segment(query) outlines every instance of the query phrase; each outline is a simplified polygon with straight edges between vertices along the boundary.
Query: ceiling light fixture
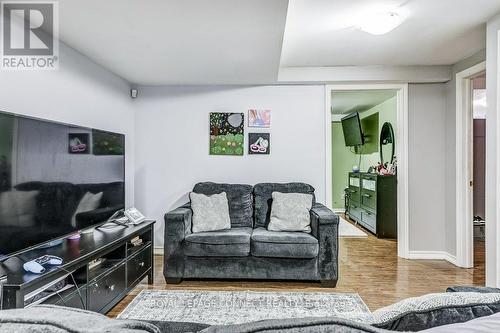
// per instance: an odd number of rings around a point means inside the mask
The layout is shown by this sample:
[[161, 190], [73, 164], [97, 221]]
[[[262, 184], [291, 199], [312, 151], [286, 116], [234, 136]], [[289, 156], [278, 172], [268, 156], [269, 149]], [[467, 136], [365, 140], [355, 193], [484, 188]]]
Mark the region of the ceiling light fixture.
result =
[[396, 13], [392, 12], [381, 12], [377, 13], [373, 13], [366, 15], [360, 23], [359, 29], [373, 35], [382, 35], [387, 33], [393, 30], [400, 25], [403, 21], [402, 17]]

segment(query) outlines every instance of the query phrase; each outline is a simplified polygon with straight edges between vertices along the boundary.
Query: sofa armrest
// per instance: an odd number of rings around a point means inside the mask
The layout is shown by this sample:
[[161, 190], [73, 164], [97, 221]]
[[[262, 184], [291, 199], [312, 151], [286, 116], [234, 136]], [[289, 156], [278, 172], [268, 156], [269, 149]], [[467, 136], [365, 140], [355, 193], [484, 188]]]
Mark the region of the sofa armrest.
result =
[[477, 286], [451, 286], [446, 289], [446, 292], [467, 292], [486, 293], [500, 293], [500, 288], [487, 287]]
[[310, 212], [311, 218], [311, 224], [312, 234], [319, 240], [318, 270], [322, 284], [329, 287], [335, 287], [338, 279], [338, 231], [339, 217], [324, 205], [316, 203], [312, 208]]
[[186, 204], [171, 211], [165, 214], [164, 255], [164, 275], [168, 282], [177, 282], [182, 279], [184, 270], [184, 256], [182, 244], [185, 237], [191, 233], [192, 211], [189, 204]]

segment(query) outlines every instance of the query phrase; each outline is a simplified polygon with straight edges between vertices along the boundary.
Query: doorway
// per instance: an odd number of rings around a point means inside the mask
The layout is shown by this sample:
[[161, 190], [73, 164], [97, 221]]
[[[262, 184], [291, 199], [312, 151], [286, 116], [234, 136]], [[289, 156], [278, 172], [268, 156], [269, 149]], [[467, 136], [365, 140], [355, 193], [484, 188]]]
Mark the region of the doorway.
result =
[[[332, 104], [332, 93], [339, 92], [358, 92], [391, 91], [395, 96], [396, 114], [394, 122], [396, 126], [397, 130], [394, 134], [395, 142], [395, 156], [397, 156], [397, 184], [395, 184], [396, 189], [397, 201], [396, 223], [397, 227], [397, 257], [408, 258], [409, 254], [408, 219], [408, 125], [408, 84], [349, 84], [347, 85], [327, 85], [325, 90], [326, 98], [326, 116], [325, 120], [326, 126], [326, 187], [326, 193], [325, 194], [327, 205], [331, 208], [337, 207], [339, 199], [334, 199], [334, 192], [333, 177], [332, 138], [335, 133], [332, 129], [332, 120], [338, 120], [338, 117], [333, 116], [331, 108]], [[363, 163], [362, 167], [367, 167]], [[371, 174], [367, 177], [373, 177]], [[366, 197], [369, 199], [373, 197]]]
[[486, 194], [485, 189], [485, 148], [487, 113], [486, 102], [486, 64], [483, 62], [457, 74], [456, 79], [456, 208], [457, 231], [456, 238], [457, 265], [466, 268], [474, 268], [481, 274], [478, 278], [484, 280], [485, 266], [486, 231], [485, 210]]
[[485, 274], [485, 231], [486, 227], [485, 214], [485, 200], [486, 196], [485, 187], [486, 142], [486, 124], [487, 114], [486, 91], [486, 73], [483, 73], [478, 76], [471, 79], [472, 95], [472, 111], [473, 125], [472, 129], [473, 133], [472, 150], [473, 185], [472, 189], [473, 193], [473, 235], [474, 239], [473, 244], [473, 264], [478, 279], [484, 282]]

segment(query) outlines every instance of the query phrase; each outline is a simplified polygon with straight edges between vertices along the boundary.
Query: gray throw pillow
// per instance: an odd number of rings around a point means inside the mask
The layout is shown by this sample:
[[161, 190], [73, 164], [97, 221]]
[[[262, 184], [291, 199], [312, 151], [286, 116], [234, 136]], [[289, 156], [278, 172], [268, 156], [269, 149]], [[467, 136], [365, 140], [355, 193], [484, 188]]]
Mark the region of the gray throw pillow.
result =
[[310, 220], [310, 211], [312, 207], [313, 197], [311, 194], [297, 193], [290, 193], [272, 192], [272, 202], [270, 220], [268, 227], [268, 231], [297, 231], [311, 233]]
[[224, 230], [231, 228], [228, 202], [226, 192], [216, 194], [209, 196], [192, 192], [190, 194], [191, 208], [193, 212], [192, 223], [192, 233], [211, 231]]
[[455, 293], [446, 293], [430, 294], [419, 297], [409, 298], [373, 312], [371, 324], [376, 327], [386, 329], [393, 331], [419, 331], [430, 328], [455, 323], [468, 321], [480, 317], [491, 315], [500, 311], [500, 293], [453, 292]]

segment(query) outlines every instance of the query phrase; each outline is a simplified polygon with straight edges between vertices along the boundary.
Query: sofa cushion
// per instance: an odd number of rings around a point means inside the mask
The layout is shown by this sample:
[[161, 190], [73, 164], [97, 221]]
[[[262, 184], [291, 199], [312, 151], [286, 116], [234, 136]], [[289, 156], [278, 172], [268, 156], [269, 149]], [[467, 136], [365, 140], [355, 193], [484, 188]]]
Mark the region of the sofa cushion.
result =
[[313, 258], [317, 257], [319, 250], [319, 244], [317, 239], [311, 235], [301, 232], [270, 231], [263, 228], [258, 228], [253, 231], [251, 238], [251, 255], [258, 257], [291, 258]]
[[252, 233], [252, 228], [246, 227], [239, 227], [226, 230], [195, 233], [186, 236], [184, 242], [184, 251], [187, 256], [204, 257], [241, 257], [248, 256], [250, 252], [250, 237]]
[[226, 192], [229, 205], [229, 213], [232, 227], [253, 227], [253, 209], [252, 186], [248, 185], [234, 184], [224, 184], [208, 182], [204, 182], [202, 183], [198, 183], [193, 187], [193, 192], [207, 195], [220, 194], [218, 193]]
[[310, 212], [312, 205], [312, 194], [294, 193], [289, 193], [273, 192], [272, 197], [273, 203], [271, 209], [271, 215], [269, 224], [267, 229], [271, 231], [298, 231], [310, 233], [311, 231], [311, 223]]
[[313, 194], [313, 206], [315, 202], [314, 193], [314, 188], [310, 185], [303, 183], [261, 183], [254, 186], [253, 190], [255, 206], [255, 227], [262, 227], [267, 228], [270, 218], [272, 203], [272, 192], [291, 193], [298, 193]]
[[373, 313], [373, 320], [371, 324], [376, 327], [386, 329], [393, 331], [419, 331], [433, 327], [460, 322], [465, 322], [480, 317], [491, 315], [500, 311], [500, 293], [451, 292], [446, 293], [430, 294], [419, 297], [409, 298], [384, 308], [377, 310]]
[[193, 213], [192, 220], [192, 232], [194, 233], [211, 231], [226, 230], [231, 228], [227, 196], [225, 192], [219, 194], [207, 195], [195, 193], [191, 192], [190, 195], [191, 208]]

